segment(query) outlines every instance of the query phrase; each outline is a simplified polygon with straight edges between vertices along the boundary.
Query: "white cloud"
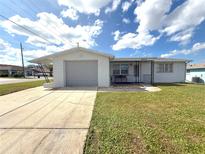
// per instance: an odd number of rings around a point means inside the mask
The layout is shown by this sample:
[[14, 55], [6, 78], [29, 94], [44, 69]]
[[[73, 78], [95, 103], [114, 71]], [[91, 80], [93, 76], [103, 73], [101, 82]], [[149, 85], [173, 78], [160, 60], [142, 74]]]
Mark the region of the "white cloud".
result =
[[78, 15], [76, 10], [72, 8], [68, 8], [70, 9], [64, 10], [62, 11], [61, 14], [65, 19], [67, 17], [73, 20], [77, 20], [79, 17], [79, 15]]
[[166, 36], [172, 36], [171, 42], [172, 41], [178, 41], [184, 43], [188, 42], [191, 38], [194, 31], [198, 25], [202, 23], [205, 19], [205, 4], [204, 0], [188, 0], [183, 3], [183, 4], [179, 6], [172, 12], [168, 15], [166, 17], [164, 24], [164, 28], [162, 31], [168, 35]]
[[[62, 46], [65, 45], [70, 47], [75, 46], [76, 42], [80, 42], [80, 45], [88, 48], [93, 46], [96, 45], [95, 39], [102, 31], [103, 22], [101, 20], [97, 20], [92, 24], [94, 25], [83, 25], [85, 26], [78, 25], [74, 27], [69, 26], [63, 22], [64, 21], [60, 18], [51, 13], [46, 13], [45, 12], [37, 14], [38, 19], [34, 21], [27, 18], [24, 18], [18, 15], [16, 15], [10, 18], [12, 20], [38, 34], [42, 37], [45, 38], [51, 42], [54, 42], [54, 45], [58, 45]], [[26, 42], [36, 46], [40, 47], [48, 45], [52, 45], [51, 44], [27, 31], [15, 25], [8, 21], [3, 21], [2, 20], [1, 25], [8, 33], [18, 35], [22, 35], [27, 37], [27, 38]], [[71, 43], [71, 42], [75, 43], [75, 45]], [[87, 41], [82, 41], [85, 40]]]
[[[37, 49], [32, 50], [25, 48], [24, 54], [25, 56], [25, 60], [28, 60], [55, 52], [71, 48], [71, 47], [75, 47], [77, 42], [79, 42], [81, 47], [89, 48], [98, 44], [95, 41], [96, 38], [102, 31], [103, 22], [101, 20], [97, 20], [91, 25], [78, 25], [73, 27], [68, 25], [64, 23], [62, 19], [58, 17], [51, 13], [44, 13], [46, 12], [37, 14], [38, 20], [33, 20], [16, 15], [9, 19], [19, 24], [36, 33], [42, 37], [46, 39], [46, 40], [42, 39], [31, 33], [17, 26], [6, 20], [0, 22], [0, 26], [4, 28], [9, 34], [14, 35], [26, 36], [26, 43], [33, 45]], [[21, 60], [16, 55], [20, 53], [19, 48], [14, 48], [8, 43], [0, 39], [0, 56], [5, 58], [1, 58], [1, 63], [8, 63], [12, 64], [16, 62]], [[45, 41], [47, 40], [48, 40], [54, 44]]]
[[179, 6], [172, 12], [168, 15], [165, 21], [166, 21], [166, 27], [163, 31], [167, 33], [167, 35], [170, 35], [185, 29], [185, 30], [188, 28], [192, 28], [198, 25], [203, 21], [205, 20], [205, 4], [204, 0], [188, 0]]
[[111, 7], [107, 7], [105, 10], [105, 12], [106, 14], [111, 12], [115, 11], [120, 4], [121, 2], [121, 0], [113, 0], [112, 5]]
[[113, 50], [119, 50], [127, 48], [139, 49], [145, 46], [149, 46], [154, 44], [160, 37], [160, 35], [158, 36], [154, 36], [150, 34], [150, 31], [156, 30], [160, 28], [161, 22], [163, 21], [164, 15], [167, 11], [168, 12], [171, 6], [171, 0], [162, 0], [164, 1], [158, 0], [146, 0], [138, 5], [135, 10], [135, 12], [139, 25], [136, 30], [136, 33], [128, 33], [121, 37], [113, 46]]
[[[21, 55], [20, 48], [18, 47], [11, 47], [13, 46], [9, 43], [0, 38], [0, 54], [1, 64], [7, 64], [20, 65], [22, 64], [21, 59]], [[38, 48], [34, 50], [27, 49], [27, 46], [24, 46], [24, 43], [23, 46], [24, 61], [26, 65], [28, 64], [28, 60], [32, 60], [31, 59], [43, 56], [50, 54], [54, 52], [62, 51], [62, 50], [66, 49], [66, 46], [59, 47], [53, 46], [47, 46], [42, 48]]]
[[76, 10], [81, 13], [89, 14], [93, 14], [98, 15], [100, 14], [100, 9], [104, 7], [110, 3], [112, 1], [110, 0], [58, 0], [58, 4], [62, 6], [66, 6], [66, 7], [75, 9]]
[[170, 41], [181, 42], [179, 43], [183, 45], [188, 43], [192, 37], [193, 33], [193, 29], [192, 28], [190, 29], [184, 30], [176, 34], [171, 36]]
[[191, 49], [176, 50], [171, 51], [165, 54], [162, 54], [161, 57], [166, 58], [175, 56], [180, 54], [187, 55], [196, 53], [200, 52], [205, 51], [205, 42], [200, 42], [202, 43], [195, 43], [192, 47]]
[[14, 48], [7, 42], [0, 38], [0, 54], [1, 64], [10, 64], [21, 65], [21, 56], [20, 49], [18, 48]]
[[131, 2], [125, 1], [124, 3], [123, 1], [121, 8], [122, 6], [122, 11], [124, 12], [128, 11], [129, 7], [131, 6]]
[[[165, 35], [169, 41], [174, 41], [183, 44], [189, 43], [192, 37], [197, 26], [202, 23], [205, 19], [205, 4], [204, 0], [188, 0], [183, 3], [171, 12], [170, 11], [172, 4], [172, 0], [147, 0], [143, 1], [139, 0], [141, 1], [137, 1], [137, 6], [135, 10], [136, 20], [139, 24], [136, 30], [135, 36], [132, 38], [140, 38], [136, 35], [149, 35], [142, 38], [151, 38], [156, 41], [160, 36]], [[144, 41], [149, 39], [142, 39], [142, 43], [141, 43], [139, 39], [138, 45], [130, 45], [130, 42], [126, 42], [119, 40], [113, 45], [114, 49], [124, 49], [129, 45], [133, 47], [142, 47], [147, 45], [154, 44], [149, 42], [145, 43]], [[154, 31], [160, 33], [157, 37], [150, 34]], [[124, 43], [124, 47], [119, 41]], [[142, 46], [138, 46], [140, 43]], [[121, 47], [117, 47], [118, 44]], [[126, 35], [128, 34], [123, 34]], [[125, 37], [120, 37], [123, 38]]]
[[157, 39], [158, 41], [159, 37], [153, 37], [152, 35], [145, 33], [137, 33], [139, 34], [132, 33], [128, 33], [120, 37], [116, 44], [115, 43], [112, 47], [113, 50], [121, 50], [126, 48], [139, 49], [145, 46], [149, 46], [154, 44]]
[[4, 40], [0, 38], [0, 51], [11, 46], [10, 45], [9, 43], [4, 41]]
[[115, 41], [119, 40], [120, 36], [120, 31], [118, 30], [112, 33], [113, 37], [114, 35], [114, 39]]
[[[0, 54], [1, 64], [6, 64], [21, 65], [21, 55], [20, 48], [18, 47], [11, 47], [13, 46], [9, 43], [5, 41], [0, 38]], [[32, 50], [27, 48], [27, 44], [23, 44], [23, 47], [24, 61], [27, 66], [29, 60], [31, 60], [31, 59], [43, 56], [54, 53], [54, 52], [58, 52], [63, 50], [68, 49], [68, 46], [64, 45], [64, 46], [45, 46], [40, 48], [32, 49]]]
[[166, 13], [169, 11], [172, 3], [172, 0], [150, 0], [152, 1], [147, 0], [142, 3], [141, 4], [140, 6], [136, 7], [135, 12], [137, 20], [139, 23], [139, 25], [137, 31], [140, 32], [156, 30], [157, 30], [162, 27], [160, 26], [162, 25], [165, 14]]
[[132, 0], [133, 3], [135, 1], [138, 6], [142, 4], [144, 0]]
[[131, 21], [127, 18], [123, 18], [122, 22], [126, 24], [129, 24], [130, 22]]

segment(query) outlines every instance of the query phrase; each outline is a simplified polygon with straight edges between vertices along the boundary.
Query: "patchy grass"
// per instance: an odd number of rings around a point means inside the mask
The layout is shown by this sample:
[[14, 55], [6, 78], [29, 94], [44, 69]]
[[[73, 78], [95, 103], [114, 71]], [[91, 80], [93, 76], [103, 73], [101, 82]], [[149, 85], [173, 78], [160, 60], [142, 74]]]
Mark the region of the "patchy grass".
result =
[[24, 90], [30, 88], [41, 86], [44, 85], [42, 84], [46, 82], [44, 80], [40, 80], [38, 81], [26, 82], [18, 83], [6, 84], [0, 85], [0, 96], [3, 95], [19, 91]]
[[185, 84], [169, 84], [167, 85], [159, 85], [162, 91], [153, 93], [143, 92], [120, 92], [98, 93], [91, 123], [84, 150], [84, 153], [89, 154], [114, 153], [118, 154], [125, 153], [149, 153], [153, 154], [164, 153], [205, 153], [205, 86], [201, 85]]

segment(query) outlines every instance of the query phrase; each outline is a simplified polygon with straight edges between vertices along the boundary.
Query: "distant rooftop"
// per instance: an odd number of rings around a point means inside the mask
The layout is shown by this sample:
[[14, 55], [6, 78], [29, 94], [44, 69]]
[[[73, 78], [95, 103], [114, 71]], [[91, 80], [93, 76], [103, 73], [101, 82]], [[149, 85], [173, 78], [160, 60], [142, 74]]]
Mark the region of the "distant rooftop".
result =
[[7, 64], [0, 64], [1, 67], [11, 67], [22, 68], [22, 66], [13, 65]]
[[187, 64], [187, 69], [192, 69], [205, 68], [205, 64], [189, 64], [188, 66]]

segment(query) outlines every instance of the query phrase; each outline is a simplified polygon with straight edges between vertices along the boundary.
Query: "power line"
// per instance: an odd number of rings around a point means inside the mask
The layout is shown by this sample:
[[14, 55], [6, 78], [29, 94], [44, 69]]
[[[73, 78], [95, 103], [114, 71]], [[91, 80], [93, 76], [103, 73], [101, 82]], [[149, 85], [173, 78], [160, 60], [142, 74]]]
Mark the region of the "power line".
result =
[[56, 44], [52, 42], [45, 38], [44, 38], [36, 33], [21, 25], [11, 20], [3, 15], [0, 14], [0, 18], [1, 16], [2, 18], [7, 20], [16, 25], [29, 32], [36, 36], [37, 36], [42, 39], [52, 44], [55, 44], [56, 46]]
[[[19, 14], [20, 13], [20, 9], [18, 7], [18, 11], [16, 8], [11, 8], [11, 7], [7, 5], [3, 5], [6, 7], [11, 10], [12, 10], [16, 13]], [[31, 15], [31, 12], [27, 12], [23, 9], [20, 7], [22, 12], [22, 13], [26, 14], [30, 14], [28, 15], [35, 17], [32, 13]], [[51, 30], [48, 31], [48, 29], [44, 27], [44, 26], [39, 23], [37, 24], [40, 25], [41, 29], [42, 27], [44, 31], [50, 32]], [[37, 13], [34, 11], [29, 7], [30, 10], [34, 12], [35, 15]], [[11, 2], [15, 3], [16, 5], [18, 4], [14, 1]], [[59, 39], [59, 38], [60, 37], [56, 38]], [[27, 5], [27, 7], [28, 7], [28, 6]], [[53, 34], [52, 33], [52, 35], [53, 35]], [[61, 41], [62, 41], [62, 40], [61, 39]]]
[[[71, 46], [75, 44], [77, 44], [73, 42], [73, 41], [62, 38], [58, 36], [59, 34], [55, 32], [63, 33], [62, 32], [60, 28], [55, 25], [52, 25], [56, 27], [55, 31], [54, 29], [49, 29], [49, 30], [39, 23], [38, 23], [40, 27], [41, 28], [48, 32], [61, 42], [61, 43], [65, 44], [66, 42], [70, 42], [68, 43], [72, 45]], [[29, 12], [25, 11], [21, 6], [20, 8], [25, 14], [29, 14], [32, 15], [29, 13], [33, 12], [35, 14], [39, 12], [37, 11], [31, 7], [31, 4], [33, 5], [32, 6], [36, 6], [33, 8], [38, 8], [36, 9], [40, 10], [38, 6], [34, 3], [31, 0], [31, 3], [28, 3], [27, 4], [27, 0], [26, 3], [24, 3], [29, 8], [31, 12]], [[55, 44], [53, 43], [47, 39], [46, 39], [34, 32], [33, 32], [27, 28], [26, 28], [23, 26], [18, 24], [2, 15], [0, 15], [1, 17], [3, 16], [3, 18], [8, 20], [13, 23], [28, 31], [33, 34], [43, 39], [52, 44]], [[12, 0], [12, 2], [14, 2], [17, 6], [17, 3], [16, 2]], [[49, 17], [47, 16], [49, 15], [45, 14], [46, 17]], [[14, 10], [16, 13], [18, 12]], [[12, 8], [9, 9], [13, 10]], [[6, 7], [10, 8], [7, 6], [6, 6]], [[57, 45], [56, 43], [55, 45]], [[18, 10], [19, 12], [19, 9]], [[50, 33], [51, 32], [53, 33]]]
[[[67, 42], [69, 42], [69, 44], [74, 45], [75, 43], [70, 40], [62, 38], [61, 36], [60, 38], [58, 33], [62, 34], [63, 33], [64, 33], [61, 29], [54, 24], [53, 26], [57, 27], [56, 28], [55, 30], [50, 28], [49, 29], [45, 28], [45, 26], [39, 23], [38, 23], [40, 27], [41, 28], [45, 31], [49, 32], [51, 35], [60, 41], [64, 44]], [[32, 11], [30, 12], [25, 11], [21, 6], [18, 8], [18, 12], [21, 8], [21, 11], [25, 13], [26, 14], [30, 14], [31, 16], [31, 12], [33, 12], [35, 14], [36, 14], [41, 11], [37, 11], [34, 9], [32, 8], [37, 8], [35, 9], [40, 10], [40, 8], [34, 3], [32, 2], [34, 1], [29, 1], [29, 4], [26, 0], [24, 4], [25, 5], [30, 9], [28, 10]], [[15, 3], [17, 7], [17, 5], [16, 1], [10, 0], [14, 3]], [[44, 15], [49, 18], [47, 14], [45, 13]], [[9, 8], [9, 6], [5, 5], [5, 6]], [[14, 12], [18, 13], [17, 11]], [[50, 33], [51, 32], [53, 33]]]
[[[35, 9], [40, 10], [39, 6], [37, 5], [31, 0], [31, 2], [30, 0], [28, 4], [28, 0], [27, 2], [26, 0], [24, 4], [33, 12], [35, 13], [33, 14], [37, 14], [39, 12], [32, 8], [37, 8]], [[52, 25], [56, 27], [56, 29], [54, 30], [50, 29], [49, 28], [50, 32], [52, 30], [52, 31], [56, 36], [57, 34], [57, 38], [59, 38], [58, 34], [59, 35], [58, 33], [61, 33], [63, 32], [64, 33], [60, 28], [55, 25]], [[74, 43], [70, 40], [65, 39], [60, 37], [60, 39], [62, 42], [66, 42], [69, 41], [71, 45], [77, 44], [75, 43]], [[50, 17], [45, 13], [44, 15], [48, 18]], [[50, 1], [48, 1], [50, 5], [51, 5]], [[41, 26], [41, 27], [45, 28], [42, 26]], [[24, 12], [26, 12], [25, 10]], [[57, 33], [55, 32], [59, 32]], [[32, 7], [33, 6], [35, 7]]]
[[[45, 26], [39, 23], [38, 24], [43, 30], [48, 32], [57, 39], [61, 41], [62, 42], [66, 42], [67, 40], [66, 41], [60, 37], [59, 38], [59, 34], [55, 32], [63, 33], [61, 32], [63, 31], [55, 31], [60, 28], [56, 26], [54, 27], [58, 28], [56, 30], [50, 29], [45, 28]], [[26, 14], [30, 14], [30, 16], [32, 11], [34, 14], [35, 16], [39, 11], [34, 10], [33, 7], [40, 10], [38, 6], [33, 3], [31, 3], [33, 1], [29, 1], [31, 2], [29, 3], [26, 2], [28, 1], [25, 1], [26, 3], [24, 3], [25, 6], [26, 4], [27, 9], [28, 7], [31, 12], [30, 12], [25, 11], [20, 5], [20, 8], [22, 11], [23, 12]], [[17, 5], [16, 1], [12, 1], [14, 0], [11, 1], [16, 4], [16, 7]], [[45, 15], [48, 17], [46, 13]], [[31, 6], [30, 4], [31, 4], [33, 5]], [[19, 8], [18, 9], [19, 11]], [[50, 33], [51, 32], [53, 33]]]

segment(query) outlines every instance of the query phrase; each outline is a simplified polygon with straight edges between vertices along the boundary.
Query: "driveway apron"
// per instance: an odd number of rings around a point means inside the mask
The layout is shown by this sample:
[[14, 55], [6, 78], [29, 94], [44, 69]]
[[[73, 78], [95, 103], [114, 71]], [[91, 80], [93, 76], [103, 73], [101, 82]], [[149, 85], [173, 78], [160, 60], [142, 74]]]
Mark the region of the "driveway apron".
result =
[[76, 154], [83, 153], [83, 147], [89, 127], [97, 91], [97, 88], [69, 88], [54, 90], [47, 90], [41, 87], [38, 87], [2, 96], [0, 96], [0, 153], [13, 153], [17, 154], [19, 153], [23, 154], [34, 153], [49, 153], [58, 154], [56, 153]]

